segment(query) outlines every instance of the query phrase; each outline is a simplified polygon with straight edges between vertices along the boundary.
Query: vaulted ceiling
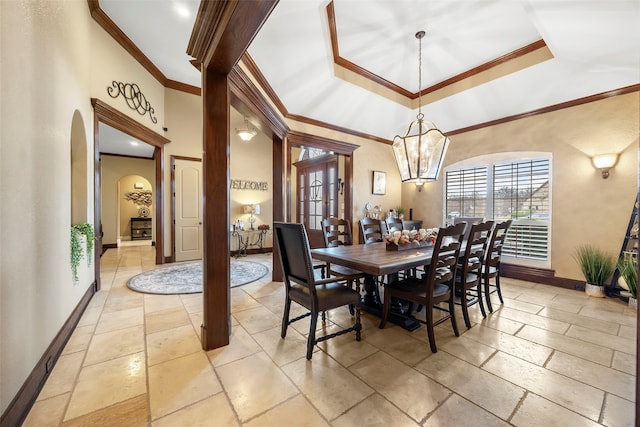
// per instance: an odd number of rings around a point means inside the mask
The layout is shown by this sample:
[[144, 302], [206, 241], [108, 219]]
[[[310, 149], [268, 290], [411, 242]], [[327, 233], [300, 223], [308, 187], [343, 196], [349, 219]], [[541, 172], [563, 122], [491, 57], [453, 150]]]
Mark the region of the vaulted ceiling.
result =
[[[574, 0], [570, 1], [526, 0], [281, 0], [249, 47], [248, 55], [275, 93], [286, 113], [350, 130], [382, 140], [390, 140], [416, 116], [419, 101], [426, 119], [432, 121], [445, 133], [640, 84], [640, 2], [636, 0]], [[155, 1], [123, 0], [100, 0], [99, 6], [169, 80], [200, 87], [200, 75], [185, 52], [199, 4], [193, 0]], [[414, 34], [422, 29], [427, 33], [422, 40], [422, 61], [418, 61], [419, 43]], [[420, 73], [423, 87], [418, 87]]]

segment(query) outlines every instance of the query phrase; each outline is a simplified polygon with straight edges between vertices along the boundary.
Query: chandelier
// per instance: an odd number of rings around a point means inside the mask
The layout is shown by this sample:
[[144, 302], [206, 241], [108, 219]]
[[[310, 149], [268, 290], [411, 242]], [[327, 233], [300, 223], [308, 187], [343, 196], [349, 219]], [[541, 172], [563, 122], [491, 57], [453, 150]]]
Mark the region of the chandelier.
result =
[[422, 67], [422, 39], [425, 35], [425, 31], [419, 31], [414, 35], [419, 41], [419, 92], [418, 97], [419, 105], [417, 118], [409, 124], [402, 135], [396, 135], [392, 145], [402, 182], [414, 182], [420, 192], [424, 183], [437, 180], [450, 140], [431, 122], [424, 120], [424, 116], [421, 111]]

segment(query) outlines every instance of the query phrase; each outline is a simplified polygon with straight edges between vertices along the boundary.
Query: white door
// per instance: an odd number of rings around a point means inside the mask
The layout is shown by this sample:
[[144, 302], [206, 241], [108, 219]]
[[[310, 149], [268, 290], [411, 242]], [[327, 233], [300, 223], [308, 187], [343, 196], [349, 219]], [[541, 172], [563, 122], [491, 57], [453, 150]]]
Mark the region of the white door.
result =
[[198, 161], [175, 159], [175, 204], [174, 208], [175, 216], [175, 261], [182, 261], [202, 259], [203, 253], [202, 216], [202, 163]]

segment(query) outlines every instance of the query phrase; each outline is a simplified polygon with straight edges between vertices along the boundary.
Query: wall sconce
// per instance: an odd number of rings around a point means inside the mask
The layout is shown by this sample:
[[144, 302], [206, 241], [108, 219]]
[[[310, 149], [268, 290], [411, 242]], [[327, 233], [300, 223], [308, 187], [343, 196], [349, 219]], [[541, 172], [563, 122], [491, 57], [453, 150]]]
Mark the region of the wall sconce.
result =
[[425, 182], [421, 180], [417, 180], [416, 182], [415, 180], [415, 185], [418, 192], [422, 192], [423, 187]]
[[244, 118], [245, 124], [245, 128], [236, 129], [236, 132], [240, 138], [244, 141], [250, 141], [255, 135], [256, 137], [257, 132], [256, 130], [249, 126], [248, 118], [246, 117]]
[[249, 220], [250, 226], [250, 230], [255, 230], [254, 225], [254, 224], [256, 220], [254, 216], [253, 217], [254, 214], [259, 215], [260, 215], [261, 211], [261, 206], [258, 204], [252, 204], [250, 205], [244, 205], [243, 209], [245, 214], [250, 214], [250, 218]]
[[609, 176], [610, 169], [614, 167], [617, 162], [618, 158], [618, 154], [612, 153], [614, 154], [608, 154], [596, 155], [592, 157], [592, 161], [595, 168], [600, 170], [602, 174], [602, 178], [606, 180]]

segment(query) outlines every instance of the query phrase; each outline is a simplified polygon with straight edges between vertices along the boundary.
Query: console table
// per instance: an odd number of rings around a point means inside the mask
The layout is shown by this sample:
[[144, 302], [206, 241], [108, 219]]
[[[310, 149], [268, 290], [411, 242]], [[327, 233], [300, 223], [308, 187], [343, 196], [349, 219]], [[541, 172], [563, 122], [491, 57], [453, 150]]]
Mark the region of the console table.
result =
[[267, 229], [260, 230], [256, 229], [257, 230], [235, 230], [231, 232], [231, 236], [235, 238], [238, 244], [238, 248], [236, 253], [234, 256], [237, 258], [242, 256], [246, 256], [248, 248], [252, 247], [256, 247], [262, 250], [264, 241], [264, 236], [271, 230]]

